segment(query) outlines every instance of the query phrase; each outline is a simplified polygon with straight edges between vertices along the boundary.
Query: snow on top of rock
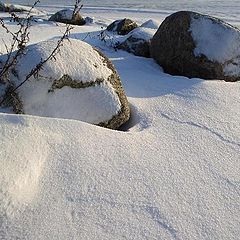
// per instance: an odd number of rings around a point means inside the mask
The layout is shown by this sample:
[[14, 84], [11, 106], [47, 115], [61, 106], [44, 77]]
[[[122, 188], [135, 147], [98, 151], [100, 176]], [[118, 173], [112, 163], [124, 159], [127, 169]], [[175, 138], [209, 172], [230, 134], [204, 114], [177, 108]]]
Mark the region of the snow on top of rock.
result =
[[160, 22], [159, 22], [155, 20], [151, 19], [147, 21], [142, 24], [141, 27], [146, 28], [154, 29], [158, 29], [160, 25]]
[[[121, 109], [121, 104], [118, 96], [113, 87], [108, 81], [109, 76], [114, 73], [108, 68], [102, 56], [88, 44], [78, 40], [72, 39], [70, 41], [65, 40], [63, 45], [60, 49], [60, 53], [57, 54], [55, 60], [49, 60], [40, 71], [36, 79], [33, 77], [17, 90], [22, 101], [24, 113], [32, 115], [73, 119], [84, 121], [90, 123], [96, 124], [110, 120], [114, 116], [118, 114]], [[42, 59], [46, 59], [57, 44], [58, 39], [54, 39], [29, 46], [25, 55], [18, 62], [16, 70], [18, 76], [13, 78], [17, 85], [23, 81], [27, 75]], [[62, 87], [52, 90], [53, 82], [62, 78], [65, 75], [68, 75], [73, 80], [80, 83], [90, 83], [91, 85], [82, 88], [68, 87]]]
[[126, 37], [127, 38], [131, 36], [138, 39], [142, 39], [147, 41], [151, 39], [152, 39], [152, 38], [156, 31], [156, 29], [152, 29], [143, 27], [140, 27], [136, 28], [129, 33]]
[[61, 18], [68, 20], [72, 20], [73, 13], [73, 9], [65, 9], [61, 10], [57, 13], [59, 14], [63, 17]]
[[225, 73], [230, 76], [240, 74], [240, 69], [235, 66], [234, 62], [239, 62], [240, 54], [240, 34], [239, 30], [221, 21], [220, 24], [215, 24], [217, 23], [207, 17], [202, 17], [200, 18], [192, 18], [190, 29], [193, 38], [196, 44], [196, 47], [194, 51], [195, 56], [205, 55], [208, 59], [222, 63], [229, 61], [224, 68]]
[[[72, 39], [69, 41], [65, 39], [62, 47], [61, 45], [60, 52], [56, 55], [55, 60], [51, 60], [44, 64], [44, 68], [40, 71], [39, 76], [41, 78], [51, 78], [55, 80], [60, 79], [63, 75], [67, 74], [74, 80], [81, 82], [94, 82], [98, 79], [106, 79], [112, 74], [112, 70], [107, 67], [102, 58], [97, 51], [93, 49], [90, 45], [79, 40]], [[25, 54], [22, 60], [24, 61], [20, 60], [16, 68], [18, 75], [20, 81], [24, 80], [25, 76], [42, 60], [46, 59], [52, 51], [56, 46], [59, 39], [58, 38], [50, 40], [41, 42], [37, 44], [31, 45], [27, 48], [26, 56]]]
[[126, 35], [115, 35], [113, 34], [108, 36], [110, 36], [106, 41], [106, 43], [110, 45], [110, 47], [112, 43], [113, 45], [113, 43], [118, 45], [124, 42], [129, 38], [132, 37], [141, 40], [148, 41], [152, 38], [156, 31], [156, 29], [145, 28], [141, 27], [138, 27], [134, 29]]
[[25, 114], [49, 117], [79, 120], [93, 124], [98, 124], [110, 120], [114, 116], [118, 114], [121, 109], [121, 104], [118, 96], [111, 85], [109, 83], [105, 82], [95, 86], [80, 89], [78, 88], [64, 87], [60, 89], [56, 89], [53, 93], [48, 93], [48, 91], [51, 87], [50, 81], [38, 81], [30, 82], [32, 81], [26, 83], [23, 87], [19, 89], [19, 94], [24, 103], [24, 110]]

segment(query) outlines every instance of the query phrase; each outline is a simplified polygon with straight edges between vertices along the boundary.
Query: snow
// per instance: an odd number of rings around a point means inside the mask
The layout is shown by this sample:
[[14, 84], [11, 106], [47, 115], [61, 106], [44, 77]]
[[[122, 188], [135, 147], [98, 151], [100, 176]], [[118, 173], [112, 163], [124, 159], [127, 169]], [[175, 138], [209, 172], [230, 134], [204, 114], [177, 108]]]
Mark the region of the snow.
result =
[[137, 39], [142, 39], [147, 41], [151, 39], [152, 39], [152, 38], [156, 31], [156, 29], [152, 29], [143, 27], [139, 27], [137, 28], [136, 28], [129, 33], [128, 33], [127, 37], [130, 37], [131, 36]]
[[[174, 79], [161, 73], [153, 79], [154, 74], [149, 77], [153, 80], [144, 79], [144, 72], [140, 67], [147, 62], [139, 60], [132, 67], [136, 72], [136, 76], [129, 77], [131, 83], [142, 74], [136, 89], [127, 88], [131, 101], [140, 113], [145, 113], [147, 117], [142, 124], [141, 132], [134, 127], [130, 132], [119, 132], [107, 130], [76, 121], [20, 116], [1, 115], [1, 129], [0, 142], [5, 155], [0, 159], [8, 159], [7, 164], [13, 161], [15, 165], [10, 167], [13, 175], [24, 174], [25, 184], [32, 188], [32, 174], [36, 183], [31, 202], [12, 196], [8, 189], [4, 189], [9, 201], [3, 213], [10, 212], [4, 222], [11, 230], [4, 229], [8, 237], [18, 234], [19, 238], [46, 239], [57, 237], [61, 239], [77, 238], [94, 239], [140, 239], [161, 237], [165, 239], [201, 239], [205, 237], [211, 239], [237, 239], [239, 234], [239, 173], [240, 167], [238, 159], [239, 155], [239, 103], [236, 99], [240, 85], [217, 82], [205, 82], [198, 80], [191, 82], [187, 79], [179, 77]], [[145, 85], [150, 88], [144, 97], [139, 89]], [[21, 164], [26, 164], [25, 171], [19, 171]], [[151, 67], [152, 63], [148, 61], [146, 67]], [[42, 174], [35, 176], [35, 171]], [[154, 66], [155, 72], [160, 71]]]
[[237, 29], [225, 23], [219, 24], [214, 23], [210, 18], [206, 17], [202, 17], [198, 18], [192, 18], [190, 30], [193, 38], [196, 44], [196, 47], [193, 53], [197, 56], [204, 55], [209, 59], [213, 61], [216, 61], [220, 63], [225, 64], [224, 71], [227, 76], [236, 76], [240, 74], [239, 64], [240, 52], [240, 31]]
[[27, 84], [18, 92], [24, 104], [24, 112], [27, 114], [40, 116], [53, 117], [81, 120], [86, 122], [96, 124], [110, 120], [114, 116], [118, 114], [121, 109], [121, 104], [116, 93], [110, 84], [102, 83], [98, 86], [89, 87], [82, 89], [78, 89], [67, 87], [54, 91], [54, 93], [49, 93], [48, 91], [51, 87], [51, 85], [43, 81], [34, 81]]
[[[156, 29], [153, 29], [141, 27], [137, 27], [131, 31], [126, 35], [118, 35], [118, 34], [114, 32], [106, 31], [102, 32], [102, 35], [104, 39], [105, 45], [111, 47], [109, 48], [113, 48], [124, 42], [131, 37], [141, 40], [147, 41], [151, 40], [156, 31]], [[94, 33], [88, 38], [85, 40], [92, 42], [92, 39], [90, 38], [98, 38], [98, 42], [100, 38], [99, 36], [100, 32], [98, 32], [96, 33], [98, 34]]]
[[147, 21], [142, 24], [141, 27], [153, 29], [158, 29], [160, 25], [160, 22], [159, 22], [151, 19]]
[[[63, 45], [61, 48], [61, 53], [56, 55], [56, 61], [49, 61], [45, 64], [43, 69], [40, 73], [40, 77], [47, 78], [60, 79], [63, 75], [67, 74], [73, 79], [79, 82], [94, 82], [98, 79], [106, 79], [113, 73], [106, 65], [103, 61], [103, 58], [88, 44], [78, 40], [70, 40], [72, 41], [65, 40]], [[20, 81], [23, 81], [25, 76], [38, 64], [41, 60], [46, 59], [56, 46], [59, 39], [56, 38], [51, 40], [41, 42], [37, 44], [29, 46], [25, 55], [19, 62], [17, 69]]]
[[[0, 113], [0, 239], [169, 239], [193, 240], [210, 239], [238, 240], [240, 233], [240, 176], [240, 125], [239, 99], [240, 87], [239, 82], [229, 83], [222, 81], [208, 81], [168, 75], [151, 59], [138, 57], [123, 51], [115, 51], [99, 39], [98, 35], [104, 26], [111, 22], [114, 17], [114, 12], [103, 15], [94, 14], [95, 22], [87, 26], [75, 27], [70, 39], [82, 39], [102, 50], [112, 61], [117, 69], [132, 108], [132, 119], [124, 128], [124, 132], [105, 129], [79, 121], [72, 120]], [[32, 29], [33, 42], [45, 40], [60, 35], [59, 29], [64, 29], [64, 25], [55, 26], [51, 23], [39, 22]], [[148, 18], [149, 14], [136, 13], [138, 23]], [[61, 65], [50, 71], [58, 75], [57, 69], [64, 70]], [[80, 77], [70, 65], [68, 72]], [[45, 49], [52, 47], [42, 43]], [[63, 50], [62, 59], [68, 53]], [[116, 20], [122, 12], [118, 11]], [[35, 59], [29, 57], [35, 64]], [[74, 47], [75, 41], [71, 40]]]

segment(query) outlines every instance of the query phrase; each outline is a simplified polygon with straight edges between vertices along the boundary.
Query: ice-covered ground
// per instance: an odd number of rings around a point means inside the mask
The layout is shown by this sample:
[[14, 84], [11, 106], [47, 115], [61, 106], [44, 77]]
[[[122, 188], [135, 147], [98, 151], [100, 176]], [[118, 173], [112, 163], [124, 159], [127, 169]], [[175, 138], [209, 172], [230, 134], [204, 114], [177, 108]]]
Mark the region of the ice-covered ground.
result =
[[[106, 9], [101, 13], [94, 10], [85, 11], [84, 16], [95, 17], [95, 23], [75, 28], [70, 38], [83, 39], [102, 50], [113, 62], [119, 73], [131, 106], [133, 115], [129, 124], [122, 129], [126, 132], [108, 130], [78, 121], [35, 117], [0, 114], [0, 239], [92, 239], [197, 239], [239, 239], [240, 233], [240, 125], [240, 82], [228, 83], [221, 81], [208, 81], [168, 75], [152, 60], [134, 56], [123, 51], [115, 51], [99, 40], [99, 31], [113, 20], [128, 15], [141, 24], [150, 18], [162, 22], [162, 14], [153, 13], [118, 11], [109, 13]], [[31, 32], [32, 43], [37, 42], [61, 35], [65, 25], [57, 26], [44, 20], [48, 17], [43, 14], [34, 25]], [[14, 23], [7, 22], [14, 29]], [[1, 36], [7, 40], [1, 29]], [[7, 20], [6, 14], [0, 14]], [[1, 43], [2, 52], [5, 49]]]

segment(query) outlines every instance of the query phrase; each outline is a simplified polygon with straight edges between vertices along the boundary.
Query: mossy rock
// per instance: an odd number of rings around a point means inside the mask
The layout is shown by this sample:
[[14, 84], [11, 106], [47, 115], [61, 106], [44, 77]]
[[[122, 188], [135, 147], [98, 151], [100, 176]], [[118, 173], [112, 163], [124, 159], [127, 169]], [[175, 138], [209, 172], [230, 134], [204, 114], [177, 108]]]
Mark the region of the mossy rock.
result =
[[107, 28], [108, 31], [116, 32], [120, 35], [125, 35], [132, 31], [134, 29], [138, 27], [137, 23], [133, 21], [130, 19], [124, 18], [126, 19], [118, 20], [117, 20], [110, 24]]

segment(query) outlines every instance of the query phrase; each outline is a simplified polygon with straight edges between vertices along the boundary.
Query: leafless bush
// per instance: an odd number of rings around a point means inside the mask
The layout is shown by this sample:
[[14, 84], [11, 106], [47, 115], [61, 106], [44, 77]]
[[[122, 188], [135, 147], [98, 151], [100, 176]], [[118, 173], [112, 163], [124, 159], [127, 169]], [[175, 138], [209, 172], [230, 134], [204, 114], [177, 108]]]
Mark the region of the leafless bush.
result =
[[[7, 58], [3, 65], [0, 68], [0, 83], [4, 83], [9, 82], [9, 73], [12, 68], [16, 65], [18, 59], [24, 52], [26, 45], [29, 41], [29, 30], [33, 16], [32, 15], [32, 11], [39, 2], [39, 0], [32, 5], [25, 18], [20, 18], [16, 13], [12, 12], [12, 14], [10, 11], [11, 20], [12, 22], [16, 22], [19, 27], [18, 31], [16, 32], [11, 31], [5, 24], [4, 20], [0, 17], [0, 26], [6, 30], [7, 34], [10, 34], [12, 38], [12, 42], [10, 44], [4, 43], [7, 53]], [[18, 49], [15, 51], [13, 50]]]
[[[17, 63], [19, 58], [25, 53], [26, 44], [30, 41], [29, 37], [31, 22], [33, 18], [32, 11], [37, 5], [41, 1], [37, 0], [32, 6], [25, 17], [21, 19], [19, 16], [14, 13], [10, 13], [11, 15], [11, 21], [16, 22], [19, 27], [18, 32], [13, 32], [9, 30], [5, 23], [3, 19], [0, 18], [0, 27], [4, 28], [8, 34], [12, 35], [12, 41], [9, 45], [4, 43], [7, 53], [6, 61], [0, 67], [0, 84], [8, 84], [4, 97], [1, 99], [0, 97], [0, 107], [7, 104], [12, 101], [18, 101], [16, 91], [18, 89], [32, 77], [37, 77], [40, 71], [44, 66], [44, 64], [50, 60], [54, 60], [56, 56], [60, 51], [61, 46], [62, 46], [65, 39], [69, 39], [69, 35], [73, 27], [67, 23], [66, 28], [61, 37], [58, 41], [56, 46], [46, 59], [41, 60], [26, 76], [25, 78], [19, 85], [15, 86], [11, 82], [9, 78], [10, 72], [14, 72]], [[79, 12], [82, 7], [81, 2], [81, 0], [76, 0], [75, 2], [72, 19]]]

